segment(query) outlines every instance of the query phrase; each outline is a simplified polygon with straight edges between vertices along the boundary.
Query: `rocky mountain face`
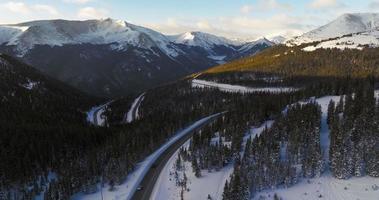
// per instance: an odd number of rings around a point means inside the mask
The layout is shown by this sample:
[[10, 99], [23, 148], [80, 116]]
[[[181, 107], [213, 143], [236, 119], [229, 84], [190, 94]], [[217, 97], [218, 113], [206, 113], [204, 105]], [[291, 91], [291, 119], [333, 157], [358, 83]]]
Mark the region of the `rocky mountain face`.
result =
[[61, 20], [50, 20], [27, 22], [14, 25], [6, 25], [0, 26], [0, 52], [15, 56], [45, 73], [93, 95], [102, 96], [121, 96], [126, 94], [135, 93], [198, 71], [238, 58], [254, 54], [274, 44], [265, 38], [250, 42], [239, 42], [201, 32], [190, 32], [173, 36], [167, 36], [153, 30], [118, 20], [110, 19], [102, 20], [73, 21]]

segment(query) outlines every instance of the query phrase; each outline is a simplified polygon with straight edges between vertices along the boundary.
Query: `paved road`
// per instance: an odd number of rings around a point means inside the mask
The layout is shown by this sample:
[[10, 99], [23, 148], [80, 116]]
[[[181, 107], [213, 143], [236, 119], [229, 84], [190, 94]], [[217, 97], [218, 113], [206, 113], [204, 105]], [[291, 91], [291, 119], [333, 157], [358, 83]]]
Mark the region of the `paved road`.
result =
[[192, 131], [181, 138], [175, 143], [173, 144], [167, 149], [164, 152], [154, 163], [142, 180], [141, 184], [140, 185], [141, 190], [137, 190], [132, 197], [132, 200], [149, 200], [152, 192], [154, 188], [156, 182], [161, 172], [165, 165], [171, 157], [187, 140], [191, 138], [194, 132], [195, 132], [216, 119], [223, 114], [218, 114], [220, 115], [216, 115], [209, 119], [205, 121], [194, 129]]

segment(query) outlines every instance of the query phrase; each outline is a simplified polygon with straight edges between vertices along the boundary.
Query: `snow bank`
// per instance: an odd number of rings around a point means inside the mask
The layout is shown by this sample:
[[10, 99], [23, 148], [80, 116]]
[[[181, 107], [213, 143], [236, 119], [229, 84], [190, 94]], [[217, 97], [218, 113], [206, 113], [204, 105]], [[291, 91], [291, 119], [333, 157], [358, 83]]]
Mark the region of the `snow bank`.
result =
[[290, 87], [272, 87], [254, 88], [243, 86], [237, 85], [233, 85], [221, 83], [219, 83], [203, 80], [197, 79], [193, 79], [192, 82], [192, 87], [197, 88], [216, 88], [220, 90], [221, 91], [228, 92], [243, 93], [264, 92], [278, 93], [291, 92], [298, 90], [298, 89]]

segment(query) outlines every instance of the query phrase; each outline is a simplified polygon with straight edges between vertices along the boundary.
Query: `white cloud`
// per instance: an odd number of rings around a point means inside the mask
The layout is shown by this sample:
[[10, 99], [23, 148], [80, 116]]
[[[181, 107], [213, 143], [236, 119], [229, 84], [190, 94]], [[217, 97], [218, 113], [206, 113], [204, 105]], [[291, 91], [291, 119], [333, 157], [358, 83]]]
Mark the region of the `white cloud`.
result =
[[3, 7], [12, 12], [23, 14], [28, 14], [30, 11], [29, 7], [24, 3], [22, 2], [15, 2], [12, 1], [8, 2], [4, 4], [2, 4], [2, 8]]
[[374, 1], [370, 2], [368, 6], [369, 8], [369, 9], [373, 10], [374, 9], [378, 9], [379, 7], [379, 1]]
[[196, 27], [201, 30], [211, 30], [212, 28], [212, 27], [208, 21], [206, 20], [200, 20], [202, 21], [198, 21], [196, 24]]
[[80, 9], [77, 15], [78, 15], [79, 18], [86, 19], [94, 19], [105, 18], [107, 16], [108, 12], [107, 10], [101, 9], [97, 9], [93, 7], [87, 7]]
[[23, 15], [24, 17], [37, 16], [42, 16], [48, 18], [51, 16], [56, 16], [60, 15], [60, 14], [57, 9], [56, 9], [52, 6], [43, 4], [29, 5], [22, 2], [17, 2], [11, 1], [1, 4], [0, 5], [1, 11], [4, 16], [2, 16], [3, 18], [6, 16], [5, 12], [12, 13], [13, 13], [17, 15]]
[[93, 0], [63, 0], [63, 2], [70, 3], [81, 4], [85, 4]]
[[240, 8], [240, 12], [244, 14], [247, 14], [253, 11], [258, 12], [264, 12], [272, 10], [278, 10], [285, 11], [292, 10], [292, 6], [290, 4], [286, 3], [282, 3], [275, 0], [258, 0], [256, 4], [249, 5], [245, 5]]
[[186, 19], [175, 19], [171, 18], [163, 23], [154, 23], [156, 24], [149, 23], [141, 24], [166, 34], [177, 34], [192, 31], [201, 31], [230, 38], [254, 39], [261, 36], [282, 35], [289, 37], [298, 35], [315, 27], [304, 25], [309, 23], [314, 18], [304, 17], [294, 17], [284, 14], [279, 14], [271, 17], [261, 18], [256, 18], [248, 16], [227, 17], [223, 17], [205, 20], [205, 19], [190, 20]]
[[312, 8], [317, 9], [329, 8], [342, 7], [346, 6], [344, 4], [340, 3], [336, 0], [315, 0], [313, 1], [308, 5]]
[[250, 13], [253, 9], [253, 6], [249, 5], [246, 5], [242, 6], [240, 10], [242, 12], [240, 13], [246, 14]]
[[34, 5], [33, 8], [32, 6], [33, 10], [40, 12], [45, 12], [51, 15], [59, 15], [59, 12], [53, 7], [48, 5], [36, 4], [38, 5]]

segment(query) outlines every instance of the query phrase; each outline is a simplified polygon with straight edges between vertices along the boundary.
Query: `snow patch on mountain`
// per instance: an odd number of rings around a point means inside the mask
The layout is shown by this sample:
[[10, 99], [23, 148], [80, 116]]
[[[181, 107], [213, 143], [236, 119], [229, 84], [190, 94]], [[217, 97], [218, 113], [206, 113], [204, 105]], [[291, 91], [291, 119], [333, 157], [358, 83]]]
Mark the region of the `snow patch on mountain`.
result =
[[280, 36], [277, 36], [269, 37], [268, 40], [275, 44], [284, 44], [286, 42], [287, 38], [279, 35]]
[[13, 43], [14, 40], [21, 34], [26, 31], [29, 27], [21, 26], [0, 26], [0, 44], [7, 43]]
[[323, 48], [325, 49], [329, 48], [348, 49], [357, 49], [361, 50], [365, 47], [379, 47], [379, 30], [371, 30], [373, 31], [369, 31], [361, 33], [353, 34], [349, 36], [340, 37], [335, 39], [330, 40], [321, 42], [319, 44], [315, 45], [311, 45], [304, 48], [302, 49], [305, 51], [313, 51], [317, 49]]
[[263, 37], [261, 38], [260, 38], [254, 41], [250, 42], [247, 43], [241, 46], [238, 50], [240, 53], [245, 53], [254, 48], [258, 46], [258, 45], [263, 46], [273, 46], [274, 44], [274, 43], [264, 37]]
[[197, 46], [202, 47], [206, 49], [211, 49], [216, 46], [229, 46], [240, 45], [239, 41], [234, 41], [221, 37], [206, 33], [200, 32], [187, 32], [182, 34], [171, 36], [169, 36], [169, 37], [173, 43], [179, 44], [183, 44], [191, 46]]

